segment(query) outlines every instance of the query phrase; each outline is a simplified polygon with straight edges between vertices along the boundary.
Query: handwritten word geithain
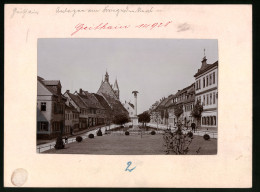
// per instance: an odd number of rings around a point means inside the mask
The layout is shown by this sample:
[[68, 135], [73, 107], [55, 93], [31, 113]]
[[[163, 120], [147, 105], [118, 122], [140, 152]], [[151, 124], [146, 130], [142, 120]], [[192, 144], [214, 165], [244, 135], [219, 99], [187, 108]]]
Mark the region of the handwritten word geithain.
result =
[[158, 23], [159, 22], [148, 24], [139, 24], [134, 26], [128, 25], [112, 25], [108, 23], [101, 23], [97, 25], [94, 25], [90, 26], [80, 23], [75, 26], [75, 31], [70, 35], [72, 36], [79, 32], [80, 31], [89, 31], [106, 30], [114, 30], [123, 29], [121, 30], [127, 29], [133, 27], [140, 29], [147, 29], [152, 30], [156, 28], [164, 28], [168, 26], [173, 22], [171, 21], [169, 21], [165, 23], [160, 22]]

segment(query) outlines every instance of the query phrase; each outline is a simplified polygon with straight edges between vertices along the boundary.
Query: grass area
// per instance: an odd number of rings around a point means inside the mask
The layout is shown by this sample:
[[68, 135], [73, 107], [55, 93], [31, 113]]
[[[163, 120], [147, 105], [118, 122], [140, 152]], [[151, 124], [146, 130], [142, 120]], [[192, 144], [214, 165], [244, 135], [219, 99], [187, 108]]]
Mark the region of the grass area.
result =
[[[161, 155], [165, 154], [165, 149], [162, 135], [143, 135], [142, 138], [140, 136], [134, 135], [125, 136], [125, 135], [120, 136], [116, 135], [115, 136], [109, 135], [103, 135], [105, 136], [96, 137], [93, 139], [86, 138], [80, 143], [76, 142], [68, 144], [66, 144], [65, 149], [58, 150], [54, 149], [49, 150], [44, 153], [67, 154], [89, 154], [112, 155]], [[211, 139], [206, 141], [200, 136], [194, 136], [194, 138], [189, 148], [191, 148], [187, 155], [208, 155], [217, 154], [217, 139]], [[199, 153], [195, 152], [199, 149]]]

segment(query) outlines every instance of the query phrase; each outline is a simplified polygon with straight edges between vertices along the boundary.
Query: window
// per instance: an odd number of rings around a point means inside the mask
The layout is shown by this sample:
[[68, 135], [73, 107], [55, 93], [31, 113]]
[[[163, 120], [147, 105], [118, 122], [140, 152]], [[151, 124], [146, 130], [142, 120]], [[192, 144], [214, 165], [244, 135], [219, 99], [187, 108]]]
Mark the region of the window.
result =
[[203, 107], [205, 104], [205, 95], [203, 95]]
[[203, 88], [205, 88], [205, 77], [203, 77]]
[[215, 92], [213, 92], [213, 104], [215, 104]]
[[210, 93], [210, 106], [212, 103], [212, 93]]
[[209, 98], [207, 93], [207, 102], [206, 102], [208, 106], [209, 102]]
[[206, 86], [208, 86], [208, 75], [206, 78]]
[[48, 131], [48, 122], [38, 122], [38, 130], [41, 131]]
[[213, 72], [213, 84], [215, 84], [215, 72]]
[[209, 86], [210, 85], [212, 84], [212, 75], [210, 74]]
[[41, 102], [41, 111], [46, 111], [46, 102]]

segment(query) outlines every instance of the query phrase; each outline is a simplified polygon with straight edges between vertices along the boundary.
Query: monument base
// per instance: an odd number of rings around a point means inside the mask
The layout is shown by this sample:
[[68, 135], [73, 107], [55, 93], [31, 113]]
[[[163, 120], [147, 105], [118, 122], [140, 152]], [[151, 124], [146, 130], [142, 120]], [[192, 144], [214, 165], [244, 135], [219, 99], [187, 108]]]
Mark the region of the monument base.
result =
[[131, 128], [135, 130], [139, 129], [139, 126], [138, 117], [136, 116], [137, 117], [132, 117], [133, 128]]

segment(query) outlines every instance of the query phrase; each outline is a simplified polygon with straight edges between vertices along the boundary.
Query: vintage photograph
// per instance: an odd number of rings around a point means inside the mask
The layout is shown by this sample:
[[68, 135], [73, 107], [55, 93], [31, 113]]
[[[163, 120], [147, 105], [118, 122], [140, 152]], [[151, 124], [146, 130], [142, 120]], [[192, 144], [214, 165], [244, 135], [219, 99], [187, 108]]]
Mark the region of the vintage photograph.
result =
[[177, 39], [89, 38], [39, 38], [37, 44], [37, 145], [36, 152], [54, 154], [82, 154], [105, 155], [217, 155], [218, 125], [218, 39]]

